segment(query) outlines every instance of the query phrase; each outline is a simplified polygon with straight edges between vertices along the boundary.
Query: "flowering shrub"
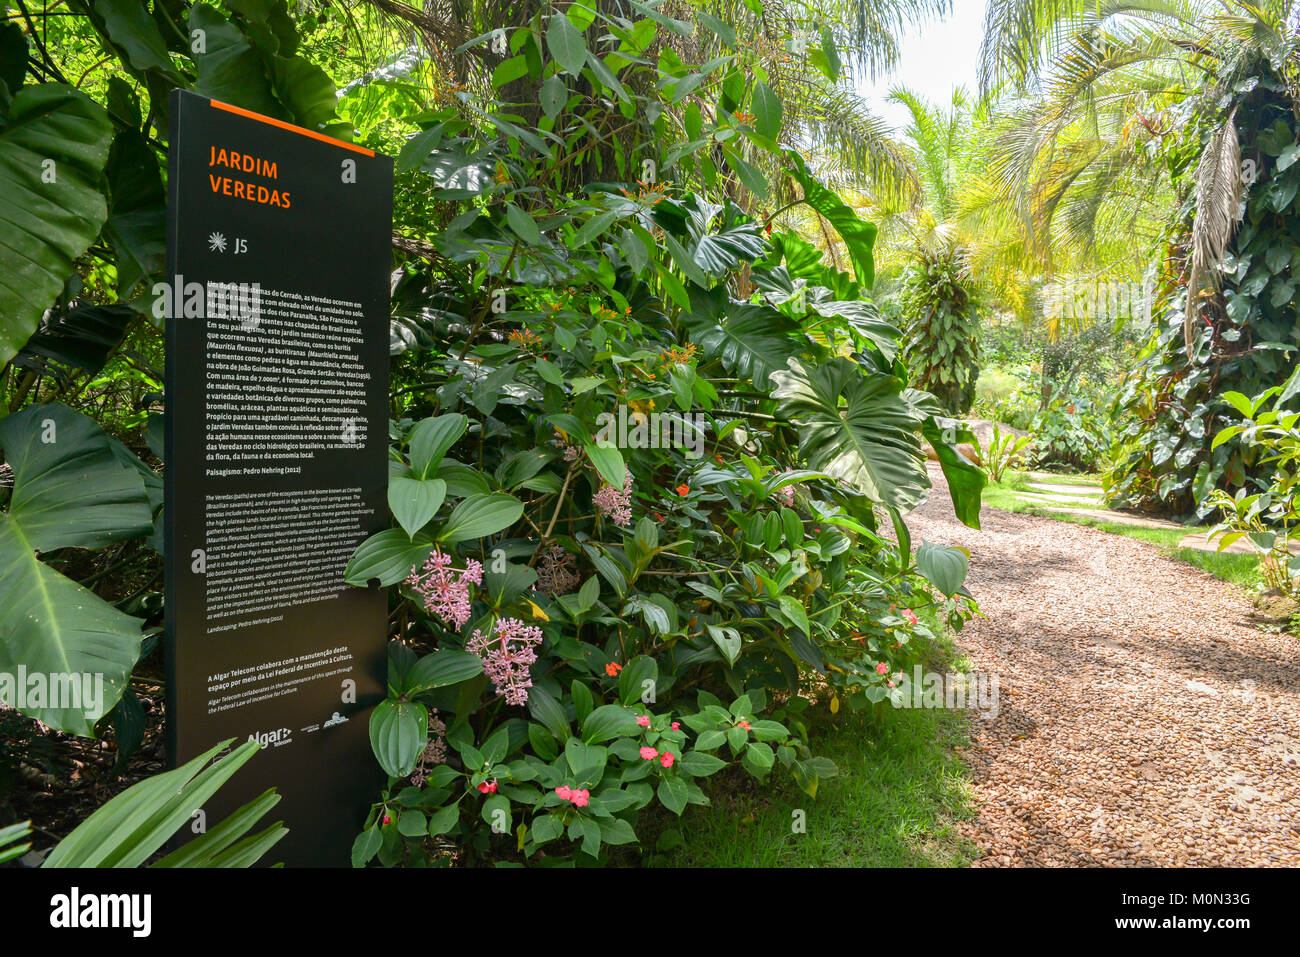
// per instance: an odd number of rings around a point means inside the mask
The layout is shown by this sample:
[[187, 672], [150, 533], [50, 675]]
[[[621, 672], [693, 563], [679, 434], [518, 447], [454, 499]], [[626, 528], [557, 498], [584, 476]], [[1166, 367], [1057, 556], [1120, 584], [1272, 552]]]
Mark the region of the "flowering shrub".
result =
[[[344, 573], [351, 584], [390, 586], [389, 694], [371, 716], [370, 742], [388, 778], [354, 844], [354, 865], [601, 862], [612, 847], [637, 845], [642, 820], [709, 806], [708, 778], [731, 766], [764, 781], [787, 774], [811, 795], [836, 767], [807, 746], [807, 709], [883, 708], [930, 635], [915, 611], [934, 604], [955, 625], [970, 614], [963, 552], [923, 543], [914, 556], [903, 515], [930, 494], [922, 438], [937, 450], [960, 519], [977, 527], [983, 473], [956, 453], [952, 442], [974, 442], [928, 394], [908, 388], [899, 335], [870, 304], [873, 230], [808, 170], [805, 159], [734, 118], [771, 109], [739, 68], [698, 90], [734, 103], [703, 124], [719, 151], [715, 161], [686, 148], [674, 158], [673, 182], [636, 183], [626, 144], [595, 131], [644, 123], [645, 143], [670, 151], [672, 134], [652, 125], [675, 69], [618, 55], [609, 60], [655, 81], [613, 88], [597, 74], [566, 108], [568, 81], [554, 63], [539, 60], [553, 113], [534, 131], [505, 109], [474, 126], [455, 108], [423, 116], [427, 128], [406, 143], [396, 166], [444, 212], [447, 228], [428, 232], [429, 258], [407, 262], [396, 277], [389, 503], [394, 525], [361, 544]], [[803, 237], [755, 217], [733, 198], [761, 185], [729, 141], [738, 136], [766, 154], [770, 174], [785, 177], [843, 241], [853, 274], [831, 268]], [[602, 156], [604, 174], [581, 189], [557, 186], [556, 144]], [[513, 50], [546, 41], [530, 27], [514, 33]], [[746, 172], [723, 189], [716, 163]]]

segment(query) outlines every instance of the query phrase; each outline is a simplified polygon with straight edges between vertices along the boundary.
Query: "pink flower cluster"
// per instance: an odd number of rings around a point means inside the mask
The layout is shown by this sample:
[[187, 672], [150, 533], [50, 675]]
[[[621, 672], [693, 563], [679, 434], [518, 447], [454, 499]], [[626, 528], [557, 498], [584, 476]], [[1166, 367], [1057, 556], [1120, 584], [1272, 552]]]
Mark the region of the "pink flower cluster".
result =
[[653, 747], [645, 746], [640, 748], [640, 754], [641, 758], [648, 761], [658, 759], [664, 768], [668, 768], [672, 767], [675, 761], [675, 757], [671, 752], [665, 751], [661, 753]]
[[562, 800], [569, 801], [578, 807], [584, 807], [588, 805], [589, 801], [589, 790], [585, 789], [572, 789], [566, 786], [555, 787], [555, 792]]
[[465, 646], [466, 650], [480, 657], [484, 663], [484, 672], [492, 683], [497, 694], [511, 705], [525, 705], [528, 699], [528, 690], [532, 685], [529, 667], [538, 660], [535, 646], [541, 642], [543, 636], [540, 628], [526, 625], [517, 619], [503, 618], [495, 622], [495, 635], [487, 636], [476, 630]]
[[593, 497], [593, 503], [599, 512], [611, 518], [615, 524], [622, 526], [630, 525], [632, 517], [631, 501], [632, 485], [632, 475], [626, 472], [624, 487], [621, 491], [612, 485], [604, 485]]
[[483, 571], [481, 563], [472, 559], [467, 561], [465, 570], [451, 569], [452, 557], [436, 549], [427, 558], [422, 568], [412, 570], [406, 581], [422, 598], [426, 610], [454, 628], [459, 629], [471, 618], [470, 584], [481, 585]]

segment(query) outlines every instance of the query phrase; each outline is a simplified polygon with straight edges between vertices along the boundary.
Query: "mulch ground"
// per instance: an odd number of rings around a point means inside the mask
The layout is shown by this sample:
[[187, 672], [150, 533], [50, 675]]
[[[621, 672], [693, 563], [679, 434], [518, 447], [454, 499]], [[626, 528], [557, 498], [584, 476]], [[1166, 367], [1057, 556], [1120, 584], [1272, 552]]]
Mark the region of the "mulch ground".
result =
[[986, 854], [974, 866], [1239, 866], [1300, 864], [1300, 641], [1289, 635], [1263, 632], [1245, 594], [1191, 566], [1164, 557], [1151, 545], [1082, 526], [984, 508], [978, 533], [957, 523], [939, 470], [930, 470], [937, 486], [931, 502], [908, 518], [914, 540], [968, 547], [973, 554], [968, 586], [986, 617], [972, 621], [957, 638], [975, 670], [999, 676], [1001, 705], [995, 718], [973, 715], [968, 752], [978, 814], [964, 829]]

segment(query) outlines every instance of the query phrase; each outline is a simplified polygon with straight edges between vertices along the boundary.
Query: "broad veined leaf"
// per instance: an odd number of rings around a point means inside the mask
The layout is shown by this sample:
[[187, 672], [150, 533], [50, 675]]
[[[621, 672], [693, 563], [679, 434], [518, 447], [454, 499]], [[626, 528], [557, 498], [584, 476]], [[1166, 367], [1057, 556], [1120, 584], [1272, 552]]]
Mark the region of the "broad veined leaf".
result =
[[435, 546], [432, 538], [428, 533], [420, 532], [411, 537], [404, 529], [386, 529], [371, 536], [358, 547], [345, 567], [344, 580], [349, 584], [365, 588], [371, 580], [377, 580], [382, 587], [390, 586], [405, 579], [416, 566], [423, 563]]
[[785, 150], [784, 155], [790, 164], [790, 174], [804, 189], [804, 201], [832, 224], [843, 240], [859, 282], [868, 289], [874, 284], [874, 269], [873, 248], [878, 228], [873, 224], [863, 220], [833, 191], [827, 188], [809, 172], [802, 156], [794, 150]]
[[[691, 245], [689, 253], [696, 265], [712, 275], [719, 276], [739, 268], [742, 263], [755, 261], [764, 254], [765, 246], [758, 225], [753, 222], [735, 222], [736, 216], [732, 207], [716, 205], [695, 197], [687, 222]], [[714, 232], [714, 219], [722, 213], [722, 222]]]
[[156, 70], [173, 76], [177, 76], [168, 54], [166, 43], [146, 4], [133, 0], [94, 0], [93, 9], [103, 20], [110, 40], [125, 52], [131, 66], [140, 71]]
[[523, 513], [523, 503], [508, 493], [495, 493], [474, 495], [461, 501], [452, 512], [438, 537], [438, 541], [449, 545], [494, 534], [508, 528], [518, 520]]
[[780, 97], [765, 83], [760, 81], [756, 84], [752, 97], [752, 111], [755, 116], [755, 130], [762, 136], [772, 140], [776, 139], [780, 132], [783, 120], [783, 111]]
[[468, 426], [468, 417], [458, 412], [428, 418], [420, 421], [411, 431], [408, 445], [412, 471], [418, 478], [430, 478], [436, 475], [445, 454], [465, 432]]
[[969, 568], [969, 557], [966, 551], [960, 548], [936, 545], [923, 541], [916, 554], [916, 563], [918, 571], [929, 581], [948, 597], [954, 596], [964, 583]]
[[45, 83], [22, 88], [13, 98], [5, 125], [0, 126], [0, 366], [9, 361], [27, 340], [71, 273], [74, 261], [84, 253], [98, 235], [107, 217], [107, 205], [99, 186], [111, 143], [111, 125], [104, 110], [83, 94], [63, 84]]
[[[152, 531], [152, 517], [141, 473], [122, 462], [98, 424], [62, 405], [33, 406], [0, 421], [0, 445], [13, 472], [13, 487], [7, 511], [0, 513], [0, 673], [14, 675], [22, 664], [28, 673], [46, 675], [46, 696], [34, 702], [29, 691], [23, 712], [61, 730], [89, 736], [96, 721], [116, 704], [140, 652], [140, 621], [125, 614], [40, 561], [36, 553], [66, 547], [100, 547], [120, 539], [145, 535]], [[53, 697], [54, 681], [60, 682], [60, 694], [76, 689], [76, 697]], [[0, 684], [0, 692], [11, 706], [10, 690]]]
[[586, 63], [588, 52], [582, 34], [562, 11], [551, 16], [547, 29], [546, 41], [549, 51], [564, 71], [577, 77]]
[[795, 357], [789, 360], [787, 369], [773, 373], [774, 394], [784, 415], [796, 423], [800, 436], [800, 451], [809, 465], [845, 481], [877, 502], [906, 512], [924, 501], [929, 485], [919, 435], [921, 421], [909, 404], [900, 396], [902, 381], [882, 373], [868, 373], [847, 358], [838, 357], [820, 366], [810, 367]]
[[945, 476], [954, 510], [959, 520], [969, 527], [979, 529], [982, 492], [988, 481], [985, 471], [970, 461], [956, 448], [956, 443], [966, 443], [978, 449], [978, 438], [968, 426], [955, 420], [931, 414], [925, 418], [922, 427], [923, 434], [936, 453]]
[[120, 300], [128, 301], [140, 281], [152, 275], [161, 275], [165, 269], [166, 241], [165, 206], [166, 198], [156, 153], [136, 130], [123, 130], [115, 136], [106, 169], [110, 192], [109, 218], [104, 231], [118, 257], [117, 289]]
[[439, 479], [422, 479], [398, 476], [389, 479], [388, 500], [390, 508], [398, 522], [411, 538], [433, 518], [445, 499], [447, 488], [446, 483]]
[[410, 695], [455, 684], [475, 676], [483, 672], [483, 661], [478, 656], [468, 652], [448, 648], [435, 651], [419, 659], [405, 676], [402, 689], [403, 695]]
[[428, 712], [425, 706], [417, 702], [400, 701], [390, 698], [380, 703], [370, 717], [369, 732], [372, 749], [385, 773], [394, 777], [403, 777], [412, 773], [419, 755], [426, 745], [428, 736]]
[[753, 380], [758, 388], [767, 388], [770, 373], [785, 367], [786, 363], [798, 350], [798, 326], [789, 317], [769, 307], [731, 301], [724, 285], [708, 291], [693, 286], [690, 291], [691, 312], [682, 317], [692, 339], [709, 355], [717, 357], [728, 369]]

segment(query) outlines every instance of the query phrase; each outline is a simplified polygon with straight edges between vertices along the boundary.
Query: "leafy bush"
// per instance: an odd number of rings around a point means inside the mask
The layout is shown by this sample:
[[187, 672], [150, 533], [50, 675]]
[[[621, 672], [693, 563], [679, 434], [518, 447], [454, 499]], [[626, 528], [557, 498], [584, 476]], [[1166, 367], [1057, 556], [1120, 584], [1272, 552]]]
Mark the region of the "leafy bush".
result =
[[1034, 440], [1033, 435], [1019, 436], [1013, 432], [1002, 433], [1001, 428], [994, 422], [990, 440], [983, 452], [983, 464], [990, 478], [995, 482], [1000, 483], [1006, 471], [1013, 466], [1023, 466], [1025, 459], [1025, 450]]
[[[1212, 489], [1206, 497], [1206, 505], [1218, 510], [1221, 518], [1209, 535], [1218, 539], [1220, 551], [1243, 539], [1260, 558], [1260, 569], [1266, 585], [1295, 597], [1300, 591], [1295, 584], [1295, 576], [1300, 573], [1300, 557], [1291, 553], [1291, 539], [1300, 516], [1300, 428], [1300, 414], [1288, 407], [1300, 392], [1300, 372], [1296, 372], [1285, 385], [1268, 389], [1252, 399], [1232, 390], [1222, 396], [1244, 419], [1221, 430], [1213, 439], [1212, 450], [1236, 438], [1272, 466], [1269, 483], [1256, 482], [1257, 492], [1244, 486], [1231, 495], [1220, 489]], [[1272, 408], [1263, 409], [1272, 398]]]
[[1036, 414], [1029, 428], [1034, 437], [1035, 465], [1040, 466], [1064, 466], [1084, 471], [1092, 471], [1105, 464], [1111, 443], [1110, 426], [1107, 410], [1098, 408], [1086, 398], [1062, 396], [1053, 398], [1046, 408]]
[[[681, 79], [673, 70], [627, 60], [616, 81], [587, 68], [573, 87], [559, 55], [530, 72], [531, 82], [567, 91], [535, 129], [506, 118], [504, 107], [470, 125], [456, 109], [430, 115], [399, 156], [398, 172], [422, 170], [432, 197], [449, 204], [452, 229], [433, 237], [438, 267], [410, 261], [396, 288], [410, 335], [395, 340], [399, 416], [393, 421], [389, 500], [395, 525], [361, 545], [346, 570], [349, 582], [392, 587], [389, 695], [369, 726], [376, 756], [389, 778], [353, 846], [354, 865], [595, 862], [636, 839], [639, 816], [707, 804], [706, 778], [734, 763], [761, 780], [788, 773], [811, 795], [835, 766], [810, 752], [800, 716], [813, 698], [868, 709], [906, 691], [903, 676], [928, 634], [912, 610], [934, 602], [955, 627], [971, 614], [962, 551], [923, 544], [914, 561], [903, 515], [929, 495], [921, 438], [937, 448], [960, 518], [977, 527], [982, 472], [960, 457], [949, 440], [973, 441], [928, 394], [906, 387], [898, 335], [869, 301], [874, 230], [811, 174], [800, 154], [777, 148], [739, 117], [770, 110], [759, 82], [728, 72], [717, 91], [725, 108], [710, 121], [688, 108], [686, 143], [661, 123], [637, 147], [662, 170], [677, 156], [674, 185], [600, 181], [577, 193], [558, 188], [550, 172], [560, 140], [569, 154], [598, 153], [611, 171], [630, 168], [623, 145], [593, 135], [600, 127], [663, 114], [659, 92]], [[691, 144], [745, 140], [839, 235], [854, 273], [837, 271], [804, 238], [755, 219], [717, 175], [721, 160], [752, 193], [762, 185], [730, 146], [708, 158]], [[514, 32], [514, 48], [576, 42], [560, 15]], [[448, 170], [474, 170], [475, 196], [448, 186]], [[878, 527], [877, 512], [888, 518], [894, 541]]]
[[904, 354], [917, 386], [934, 394], [948, 414], [961, 415], [968, 411], [974, 400], [979, 371], [978, 312], [973, 296], [973, 285], [960, 254], [955, 253], [945, 258], [925, 258], [908, 266], [902, 275], [900, 299], [907, 322], [907, 339]]

